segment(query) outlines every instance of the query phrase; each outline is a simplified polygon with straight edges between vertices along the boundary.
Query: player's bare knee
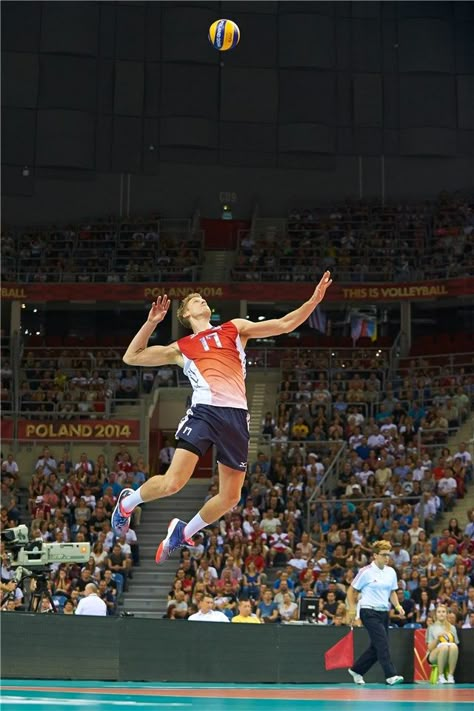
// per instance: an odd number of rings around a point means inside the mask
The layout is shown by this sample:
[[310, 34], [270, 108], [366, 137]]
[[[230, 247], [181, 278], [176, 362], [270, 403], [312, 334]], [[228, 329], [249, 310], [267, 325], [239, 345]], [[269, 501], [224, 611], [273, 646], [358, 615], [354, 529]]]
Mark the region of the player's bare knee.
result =
[[165, 478], [166, 490], [168, 495], [173, 495], [180, 491], [184, 484], [178, 479], [173, 477], [166, 478], [165, 474]]
[[236, 506], [237, 506], [240, 500], [240, 494], [236, 495], [231, 495], [227, 496], [226, 501], [228, 508], [228, 510], [230, 510]]

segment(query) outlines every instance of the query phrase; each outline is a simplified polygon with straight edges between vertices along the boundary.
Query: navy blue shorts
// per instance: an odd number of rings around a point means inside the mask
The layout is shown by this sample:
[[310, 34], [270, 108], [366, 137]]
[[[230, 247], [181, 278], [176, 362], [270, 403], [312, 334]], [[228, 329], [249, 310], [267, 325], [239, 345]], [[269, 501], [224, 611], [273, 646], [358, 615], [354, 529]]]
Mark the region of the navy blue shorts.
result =
[[177, 440], [181, 439], [197, 448], [201, 455], [205, 454], [211, 445], [215, 444], [217, 451], [217, 461], [230, 468], [246, 472], [247, 465], [249, 441], [249, 415], [246, 409], [227, 407], [219, 407], [201, 404], [190, 407], [179, 423], [175, 436]]

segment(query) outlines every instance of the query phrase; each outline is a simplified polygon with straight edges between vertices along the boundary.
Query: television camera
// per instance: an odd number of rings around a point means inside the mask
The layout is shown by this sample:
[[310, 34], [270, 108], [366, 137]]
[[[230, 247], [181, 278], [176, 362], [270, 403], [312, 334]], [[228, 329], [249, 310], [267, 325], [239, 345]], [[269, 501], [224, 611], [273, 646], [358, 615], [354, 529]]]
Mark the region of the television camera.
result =
[[47, 586], [47, 569], [51, 564], [72, 563], [87, 563], [90, 556], [90, 544], [85, 542], [59, 543], [47, 543], [41, 539], [29, 540], [28, 529], [26, 525], [22, 524], [13, 528], [5, 529], [1, 532], [1, 539], [5, 546], [8, 563], [11, 567], [16, 568], [13, 580], [19, 585], [27, 578], [31, 578], [34, 582], [31, 589], [32, 594], [28, 611], [41, 611], [42, 602], [45, 597], [50, 600], [52, 611], [56, 610]]

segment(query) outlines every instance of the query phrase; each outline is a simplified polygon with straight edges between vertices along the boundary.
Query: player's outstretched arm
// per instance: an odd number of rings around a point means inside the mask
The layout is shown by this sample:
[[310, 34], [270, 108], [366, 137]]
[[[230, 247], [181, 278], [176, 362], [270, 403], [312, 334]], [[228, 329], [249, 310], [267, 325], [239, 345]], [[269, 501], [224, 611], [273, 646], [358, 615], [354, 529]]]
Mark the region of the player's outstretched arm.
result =
[[297, 309], [278, 319], [273, 319], [266, 321], [254, 322], [244, 319], [233, 319], [233, 323], [237, 326], [240, 336], [244, 338], [264, 338], [291, 332], [304, 323], [316, 307], [324, 298], [326, 291], [332, 282], [330, 271], [326, 271], [309, 299]]
[[165, 317], [168, 311], [170, 304], [169, 298], [165, 295], [158, 298], [152, 305], [146, 321], [132, 340], [128, 347], [126, 352], [123, 357], [123, 361], [129, 365], [134, 365], [145, 366], [152, 365], [159, 366], [169, 364], [175, 364], [183, 366], [183, 361], [182, 356], [176, 343], [173, 343], [167, 346], [153, 346], [147, 347], [148, 340], [157, 326]]

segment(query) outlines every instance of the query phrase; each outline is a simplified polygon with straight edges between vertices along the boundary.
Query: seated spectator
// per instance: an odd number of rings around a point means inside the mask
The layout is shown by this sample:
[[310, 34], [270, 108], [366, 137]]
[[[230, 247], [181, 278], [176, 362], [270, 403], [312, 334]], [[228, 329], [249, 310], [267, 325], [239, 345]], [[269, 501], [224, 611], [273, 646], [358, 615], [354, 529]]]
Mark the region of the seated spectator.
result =
[[3, 461], [1, 466], [2, 480], [3, 482], [5, 474], [8, 474], [13, 480], [14, 485], [18, 483], [20, 473], [19, 472], [19, 468], [17, 462], [16, 462], [12, 453], [9, 453], [4, 461]]
[[278, 606], [274, 602], [271, 590], [266, 589], [263, 595], [261, 601], [258, 603], [256, 611], [258, 619], [265, 623], [275, 623], [279, 621], [279, 615]]
[[133, 370], [128, 369], [125, 374], [120, 380], [120, 384], [119, 389], [116, 396], [122, 399], [136, 399], [138, 396], [138, 380], [136, 375]]
[[221, 611], [213, 609], [214, 603], [213, 597], [205, 594], [199, 604], [199, 612], [189, 615], [188, 620], [191, 621], [216, 622], [230, 622], [229, 617]]
[[278, 613], [280, 617], [280, 621], [284, 622], [288, 622], [293, 621], [298, 619], [298, 608], [297, 604], [293, 601], [289, 592], [283, 593], [283, 598], [282, 602], [278, 606]]
[[456, 480], [453, 476], [454, 472], [452, 468], [446, 468], [444, 475], [438, 480], [437, 489], [438, 496], [440, 497], [444, 511], [450, 511], [456, 498], [457, 490], [458, 486]]
[[[455, 683], [454, 674], [458, 659], [459, 651], [458, 647], [459, 641], [456, 627], [448, 622], [447, 617], [447, 609], [445, 605], [437, 605], [435, 616], [435, 622], [427, 628], [426, 639], [429, 664], [437, 664], [439, 670], [438, 683], [442, 684], [449, 683]], [[445, 676], [445, 669], [447, 669], [447, 676]]]
[[188, 614], [188, 604], [185, 599], [185, 594], [183, 590], [177, 590], [175, 594], [175, 598], [169, 601], [167, 607], [168, 611], [173, 611], [173, 619], [183, 619], [187, 618]]
[[237, 615], [232, 618], [232, 623], [246, 623], [259, 624], [262, 622], [257, 615], [252, 614], [251, 604], [249, 600], [239, 600], [239, 610]]
[[407, 624], [416, 622], [416, 613], [415, 602], [411, 599], [405, 597], [403, 589], [396, 590], [399, 603], [398, 604], [402, 607], [405, 614], [401, 616], [398, 609], [392, 608], [389, 613], [390, 626], [403, 627]]
[[428, 590], [422, 590], [419, 597], [420, 602], [415, 603], [415, 621], [425, 627], [427, 626], [427, 620], [430, 615], [434, 615], [435, 608], [435, 604], [430, 598]]
[[124, 590], [127, 590], [127, 581], [131, 571], [132, 562], [130, 558], [122, 552], [121, 547], [119, 543], [115, 543], [112, 550], [107, 560], [107, 568], [116, 573], [122, 575], [124, 582]]
[[117, 602], [115, 594], [107, 587], [107, 583], [104, 579], [100, 579], [98, 583], [98, 596], [105, 602], [107, 610], [107, 615], [111, 616], [116, 614], [117, 610]]
[[241, 593], [246, 599], [257, 600], [259, 596], [259, 592], [262, 579], [253, 560], [250, 560], [246, 566], [242, 580], [242, 586]]
[[237, 597], [234, 591], [234, 587], [231, 581], [225, 581], [222, 589], [218, 591], [214, 601], [215, 607], [223, 613], [230, 619], [236, 614], [237, 606]]
[[277, 555], [284, 557], [285, 561], [288, 561], [291, 556], [292, 556], [293, 552], [290, 546], [290, 541], [288, 533], [284, 532], [281, 524], [277, 524], [275, 533], [271, 534], [269, 538], [270, 549], [269, 553], [270, 557], [270, 565], [273, 565]]

